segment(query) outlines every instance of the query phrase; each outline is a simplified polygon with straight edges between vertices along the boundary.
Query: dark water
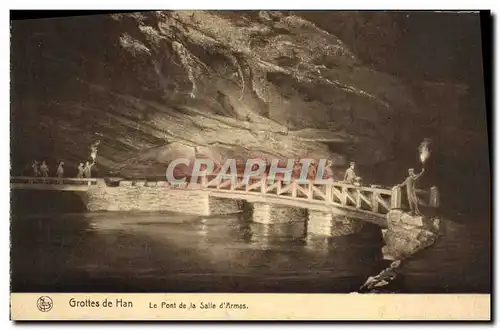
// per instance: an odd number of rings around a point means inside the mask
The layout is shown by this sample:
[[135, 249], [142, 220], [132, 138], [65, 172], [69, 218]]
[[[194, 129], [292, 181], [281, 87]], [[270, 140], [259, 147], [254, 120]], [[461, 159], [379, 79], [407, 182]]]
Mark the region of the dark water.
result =
[[[328, 239], [312, 239], [304, 236], [304, 224], [280, 225], [253, 224], [243, 215], [202, 217], [165, 213], [103, 213], [81, 213], [13, 215], [11, 221], [12, 291], [200, 292], [350, 292], [356, 290], [368, 276], [376, 274], [387, 265], [380, 253], [382, 242], [379, 228], [368, 223], [360, 234]], [[478, 224], [488, 221], [468, 222], [468, 225], [446, 221], [445, 236], [433, 247], [416, 255], [402, 266], [402, 278], [396, 292], [489, 292], [490, 256], [489, 229]]]

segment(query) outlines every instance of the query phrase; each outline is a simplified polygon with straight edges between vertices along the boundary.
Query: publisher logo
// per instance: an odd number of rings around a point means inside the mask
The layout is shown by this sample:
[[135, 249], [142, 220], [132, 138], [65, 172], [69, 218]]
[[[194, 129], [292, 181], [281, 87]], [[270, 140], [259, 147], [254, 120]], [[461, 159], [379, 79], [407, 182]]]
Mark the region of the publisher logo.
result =
[[47, 296], [41, 296], [37, 301], [37, 308], [42, 312], [47, 312], [51, 310], [53, 306], [53, 302], [51, 298]]

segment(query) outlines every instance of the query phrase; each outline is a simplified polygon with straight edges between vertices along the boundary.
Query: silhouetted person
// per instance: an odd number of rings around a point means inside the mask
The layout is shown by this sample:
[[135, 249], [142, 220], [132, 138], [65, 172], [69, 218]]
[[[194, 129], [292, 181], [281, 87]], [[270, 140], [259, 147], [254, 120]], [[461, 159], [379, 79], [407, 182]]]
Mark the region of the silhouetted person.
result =
[[301, 166], [300, 162], [297, 160], [295, 160], [292, 172], [292, 178], [295, 180], [299, 179], [300, 177], [302, 167]]
[[98, 140], [93, 144], [91, 146], [91, 153], [90, 155], [93, 160], [94, 163], [97, 155], [98, 147], [100, 143], [100, 140]]
[[358, 180], [360, 179], [356, 176], [355, 169], [355, 164], [354, 162], [350, 162], [350, 166], [346, 171], [344, 177], [344, 182], [351, 184], [355, 183], [356, 180], [360, 181]]
[[32, 165], [33, 175], [33, 176], [38, 177], [40, 176], [40, 172], [39, 165], [38, 161], [35, 160]]
[[419, 174], [415, 174], [413, 167], [408, 170], [409, 175], [405, 180], [405, 181], [397, 186], [401, 187], [405, 185], [406, 185], [409, 204], [412, 216], [413, 215], [420, 215], [420, 212], [418, 206], [418, 200], [416, 194], [415, 187], [415, 183], [418, 178], [422, 175], [425, 170], [424, 171], [424, 167]]
[[42, 177], [48, 177], [49, 169], [45, 161], [43, 161], [40, 167], [40, 171], [42, 175]]
[[94, 161], [91, 165], [89, 161], [87, 161], [85, 165], [84, 172], [84, 177], [87, 178], [91, 178], [91, 169], [94, 165], [95, 163]]
[[64, 174], [64, 162], [61, 161], [59, 164], [56, 172], [56, 176], [60, 178], [62, 178]]
[[78, 172], [77, 174], [77, 178], [83, 178], [84, 176], [84, 170], [85, 168], [83, 163], [80, 163], [77, 168]]
[[317, 171], [314, 159], [310, 164], [308, 170], [308, 174], [307, 176], [309, 181], [315, 181]]
[[326, 166], [325, 165], [324, 175], [324, 179], [330, 179], [334, 180], [334, 176], [333, 167], [332, 169], [333, 164], [332, 160], [328, 160]]

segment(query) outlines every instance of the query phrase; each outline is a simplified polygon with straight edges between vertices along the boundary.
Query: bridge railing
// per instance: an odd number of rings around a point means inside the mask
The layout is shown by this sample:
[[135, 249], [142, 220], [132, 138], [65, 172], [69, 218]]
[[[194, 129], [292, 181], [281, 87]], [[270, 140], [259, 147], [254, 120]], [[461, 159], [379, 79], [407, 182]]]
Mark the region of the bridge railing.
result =
[[96, 178], [70, 178], [48, 177], [31, 177], [20, 176], [16, 177], [11, 177], [9, 182], [16, 184], [41, 184], [64, 185], [89, 185], [87, 186], [97, 185], [98, 181]]
[[[289, 183], [282, 180], [271, 181], [266, 177], [250, 177], [246, 179], [242, 176], [231, 179], [219, 179], [216, 174], [198, 178], [197, 182], [202, 188], [211, 190], [266, 194], [288, 198], [309, 200], [315, 202], [322, 202], [328, 205], [333, 205], [372, 214], [383, 215], [394, 209], [408, 208], [405, 190], [397, 186], [391, 189], [374, 186], [361, 186], [338, 182], [322, 184], [309, 181], [299, 181], [293, 180]], [[82, 185], [90, 186], [99, 184], [97, 178], [86, 178], [28, 177], [11, 177], [11, 183], [18, 184]], [[429, 191], [419, 189], [415, 191], [420, 205], [435, 207], [439, 206], [439, 195], [436, 187], [431, 187]], [[165, 180], [161, 186], [184, 189], [190, 186], [191, 178], [187, 178], [187, 182], [183, 184], [170, 184]], [[145, 180], [134, 181], [121, 181], [119, 186], [127, 184], [135, 186], [151, 185]], [[160, 182], [156, 182], [155, 186], [160, 186]]]
[[[404, 207], [402, 195], [402, 189], [396, 186], [391, 189], [374, 186], [360, 186], [339, 182], [334, 182], [325, 184], [310, 182], [312, 181], [305, 182], [293, 180], [289, 183], [279, 180], [269, 182], [266, 177], [260, 178], [249, 178], [245, 181], [242, 176], [235, 179], [220, 179], [215, 176], [209, 176], [201, 177], [199, 182], [203, 188], [218, 190], [238, 191], [250, 193], [272, 194], [272, 195], [302, 199], [313, 201], [321, 201], [327, 204], [339, 206], [345, 208], [379, 215], [383, 215], [387, 213], [392, 209], [400, 209]], [[432, 187], [430, 191], [419, 189], [416, 192], [419, 200], [419, 204], [434, 207], [438, 207], [438, 201], [437, 188]]]

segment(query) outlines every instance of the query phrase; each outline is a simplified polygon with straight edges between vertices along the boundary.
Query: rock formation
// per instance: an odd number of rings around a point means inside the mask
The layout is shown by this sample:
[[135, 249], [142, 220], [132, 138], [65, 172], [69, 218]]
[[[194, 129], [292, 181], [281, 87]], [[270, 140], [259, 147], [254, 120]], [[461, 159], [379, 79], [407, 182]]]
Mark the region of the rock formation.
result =
[[399, 260], [407, 258], [424, 249], [434, 244], [439, 236], [440, 223], [440, 219], [436, 217], [420, 216], [412, 216], [405, 212], [400, 210], [391, 210], [387, 215], [388, 229], [382, 229], [382, 234], [385, 246], [381, 249], [385, 260]]
[[[396, 76], [382, 72], [358, 57], [353, 48], [365, 58], [369, 52], [351, 40], [347, 32], [350, 26], [373, 28], [378, 24], [373, 19], [363, 25], [363, 15], [348, 16], [332, 14], [337, 23], [334, 29], [323, 28], [322, 16], [285, 12], [255, 12], [165, 11], [48, 19], [35, 21], [15, 22], [13, 32], [14, 43], [13, 86], [14, 132], [23, 133], [16, 136], [15, 161], [23, 162], [39, 154], [75, 163], [87, 157], [85, 148], [97, 139], [101, 140], [96, 169], [103, 173], [132, 177], [163, 175], [166, 163], [173, 157], [166, 151], [183, 149], [190, 155], [194, 147], [203, 147], [223, 156], [254, 157], [331, 157], [336, 165], [344, 165], [348, 159], [356, 159], [359, 164], [373, 165], [394, 158], [395, 143], [404, 143], [416, 128], [412, 124], [419, 111], [410, 88]], [[386, 32], [397, 29], [395, 16], [382, 15], [379, 20]], [[35, 147], [30, 139], [34, 136], [41, 137]], [[350, 47], [336, 35], [350, 41]], [[399, 134], [404, 126], [406, 134]], [[382, 51], [374, 45], [373, 50]]]

